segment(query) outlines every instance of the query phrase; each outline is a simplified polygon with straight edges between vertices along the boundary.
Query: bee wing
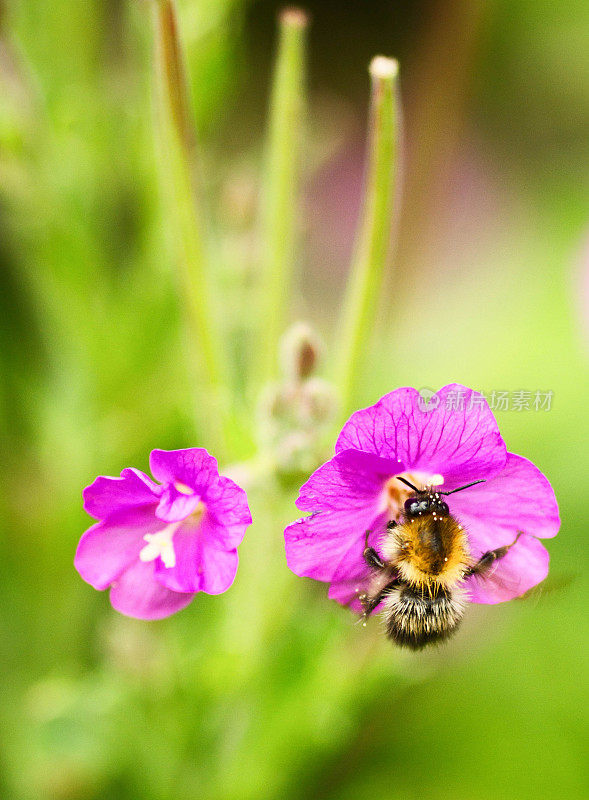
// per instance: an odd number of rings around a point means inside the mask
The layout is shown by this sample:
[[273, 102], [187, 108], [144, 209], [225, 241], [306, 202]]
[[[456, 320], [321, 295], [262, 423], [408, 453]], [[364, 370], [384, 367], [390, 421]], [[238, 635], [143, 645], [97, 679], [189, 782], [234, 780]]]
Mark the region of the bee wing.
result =
[[527, 534], [521, 534], [504, 555], [498, 558], [487, 572], [469, 577], [467, 587], [473, 603], [492, 604], [505, 601], [521, 596], [541, 582], [548, 576], [549, 554], [540, 541], [534, 537]]
[[479, 595], [491, 596], [503, 599], [511, 599], [536, 603], [548, 596], [560, 594], [573, 584], [580, 576], [576, 573], [568, 573], [557, 576], [550, 576], [539, 583], [523, 591], [520, 581], [516, 577], [498, 569], [500, 561], [488, 572], [482, 575], [475, 575], [468, 579], [467, 584], [475, 602], [489, 602], [478, 599]]
[[[525, 596], [528, 592], [532, 592], [536, 587], [523, 591], [519, 579], [515, 576], [508, 574], [498, 569], [498, 563], [491, 567], [488, 571], [482, 574], [475, 574], [468, 579], [467, 584], [470, 592], [473, 596], [473, 601], [491, 603]], [[482, 600], [478, 598], [483, 595], [487, 597], [500, 598], [497, 600]]]
[[579, 577], [579, 573], [574, 573], [571, 572], [549, 577], [539, 584], [531, 588], [516, 599], [521, 600], [534, 600], [538, 601], [542, 598], [552, 595], [557, 595], [561, 594], [572, 585]]

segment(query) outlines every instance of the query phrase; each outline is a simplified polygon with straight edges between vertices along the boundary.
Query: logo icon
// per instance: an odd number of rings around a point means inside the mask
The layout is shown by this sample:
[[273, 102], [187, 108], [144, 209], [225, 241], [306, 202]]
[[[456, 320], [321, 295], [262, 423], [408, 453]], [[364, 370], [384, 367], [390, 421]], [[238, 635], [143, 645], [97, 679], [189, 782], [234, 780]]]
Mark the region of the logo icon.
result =
[[421, 396], [418, 401], [418, 406], [421, 411], [426, 412], [430, 412], [437, 408], [440, 402], [439, 396], [431, 389], [427, 387], [422, 387], [419, 391]]

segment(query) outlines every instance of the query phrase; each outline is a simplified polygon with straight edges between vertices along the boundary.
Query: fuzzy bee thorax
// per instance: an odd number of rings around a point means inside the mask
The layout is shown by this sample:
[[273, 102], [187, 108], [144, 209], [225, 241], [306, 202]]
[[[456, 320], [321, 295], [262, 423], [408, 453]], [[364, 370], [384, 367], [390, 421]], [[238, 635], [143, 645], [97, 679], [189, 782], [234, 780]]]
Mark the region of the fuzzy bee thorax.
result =
[[469, 554], [466, 536], [462, 526], [450, 515], [441, 517], [430, 514], [406, 521], [388, 532], [381, 546], [384, 557], [394, 566], [401, 580], [414, 585], [437, 585], [445, 587], [452, 587], [461, 579], [464, 571], [469, 566]]

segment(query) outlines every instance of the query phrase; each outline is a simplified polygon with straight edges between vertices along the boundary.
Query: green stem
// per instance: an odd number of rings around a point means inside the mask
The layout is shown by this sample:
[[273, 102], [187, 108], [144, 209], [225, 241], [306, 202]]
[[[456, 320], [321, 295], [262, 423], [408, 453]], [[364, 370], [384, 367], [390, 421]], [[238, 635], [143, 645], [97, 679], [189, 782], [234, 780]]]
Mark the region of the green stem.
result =
[[358, 378], [361, 361], [365, 355], [374, 320], [384, 270], [389, 255], [394, 221], [394, 204], [398, 170], [399, 128], [397, 93], [398, 64], [395, 60], [379, 56], [370, 63], [371, 97], [367, 167], [363, 204], [347, 291], [342, 312], [338, 368], [338, 384], [341, 391], [343, 413], [351, 411], [354, 381]]
[[271, 379], [275, 375], [278, 358], [278, 341], [286, 326], [287, 304], [289, 299], [296, 254], [296, 235], [301, 164], [301, 146], [303, 135], [305, 108], [306, 41], [307, 15], [299, 9], [287, 9], [279, 16], [279, 44], [272, 89], [263, 206], [262, 230], [264, 246], [264, 271], [262, 279], [263, 296], [261, 305], [259, 378], [263, 381]]
[[155, 11], [157, 106], [160, 128], [161, 172], [164, 184], [169, 219], [175, 244], [180, 287], [183, 296], [186, 320], [190, 335], [191, 359], [195, 361], [198, 372], [195, 378], [197, 424], [201, 433], [206, 435], [214, 452], [222, 458], [226, 456], [231, 424], [224, 380], [227, 372], [219, 335], [215, 327], [211, 293], [208, 280], [208, 269], [203, 222], [194, 180], [193, 167], [195, 137], [190, 118], [187, 86], [173, 0], [157, 0]]

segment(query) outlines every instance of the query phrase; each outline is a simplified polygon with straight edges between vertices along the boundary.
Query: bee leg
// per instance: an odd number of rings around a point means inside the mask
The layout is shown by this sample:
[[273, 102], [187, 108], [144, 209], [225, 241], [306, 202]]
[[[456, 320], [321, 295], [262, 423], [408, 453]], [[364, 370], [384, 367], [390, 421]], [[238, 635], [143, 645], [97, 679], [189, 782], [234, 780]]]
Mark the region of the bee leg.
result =
[[382, 592], [375, 596], [369, 597], [366, 593], [362, 594], [358, 597], [363, 609], [362, 617], [365, 622], [372, 612], [379, 604], [383, 600], [385, 593]]
[[364, 550], [363, 555], [364, 559], [368, 566], [374, 569], [379, 570], [384, 569], [385, 565], [375, 549], [371, 547], [368, 547]]
[[399, 524], [394, 520], [392, 519], [387, 522], [387, 529], [390, 530], [394, 529]]
[[358, 597], [363, 609], [362, 618], [365, 624], [367, 619], [377, 606], [382, 602], [389, 592], [391, 588], [393, 588], [398, 585], [398, 580], [393, 580], [379, 592], [375, 596], [370, 596], [366, 593], [362, 593]]
[[467, 578], [473, 575], [481, 575], [488, 571], [494, 562], [505, 556], [509, 550], [518, 540], [522, 533], [518, 532], [517, 536], [511, 544], [497, 548], [494, 550], [488, 551], [482, 555], [478, 562], [465, 571], [463, 578]]
[[374, 548], [368, 546], [368, 539], [372, 531], [368, 529], [365, 534], [365, 547], [363, 554], [364, 559], [368, 566], [377, 570], [383, 569], [386, 566]]

